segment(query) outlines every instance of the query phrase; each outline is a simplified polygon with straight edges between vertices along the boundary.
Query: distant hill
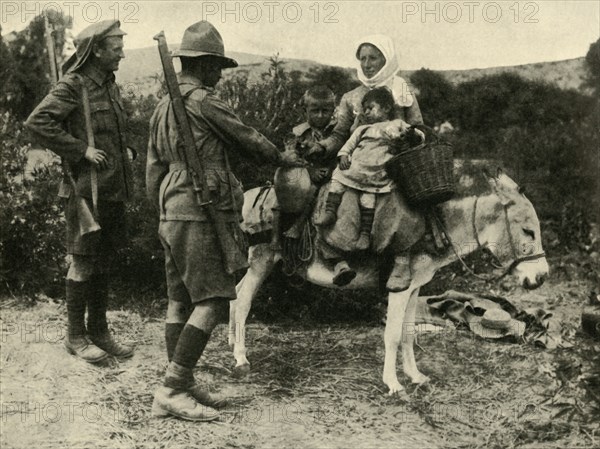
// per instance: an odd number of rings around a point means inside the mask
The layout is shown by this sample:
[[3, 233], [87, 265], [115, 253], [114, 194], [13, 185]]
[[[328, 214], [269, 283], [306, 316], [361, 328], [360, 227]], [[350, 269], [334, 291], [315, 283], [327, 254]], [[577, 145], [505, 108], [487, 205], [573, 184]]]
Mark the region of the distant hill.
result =
[[496, 67], [480, 69], [458, 70], [453, 70], [441, 71], [447, 78], [451, 82], [455, 84], [468, 81], [488, 75], [494, 75], [505, 72], [514, 73], [528, 80], [541, 80], [565, 89], [583, 90], [583, 83], [586, 75], [585, 62], [585, 57], [556, 61], [533, 63], [515, 66]]
[[[453, 84], [469, 81], [488, 75], [493, 75], [506, 72], [515, 73], [528, 80], [541, 80], [565, 89], [583, 90], [582, 84], [585, 77], [585, 57], [566, 60], [535, 63], [515, 66], [495, 67], [480, 69], [456, 70], [447, 70], [439, 71]], [[144, 93], [150, 93], [154, 88], [154, 77], [161, 72], [160, 61], [155, 47], [128, 50], [118, 73], [118, 79], [120, 83], [132, 83]], [[269, 67], [268, 56], [236, 52], [232, 52], [227, 54], [238, 61], [241, 66], [233, 71], [247, 70], [250, 82], [260, 80], [260, 74], [266, 71]], [[284, 59], [288, 71], [298, 70], [306, 73], [312, 68], [325, 66], [312, 60]], [[415, 70], [406, 70], [399, 74], [408, 79]], [[354, 69], [348, 69], [350, 73], [354, 73]]]
[[[154, 46], [145, 48], [126, 50], [126, 57], [121, 63], [118, 73], [118, 79], [120, 83], [130, 83], [153, 77], [162, 72], [157, 50]], [[258, 80], [260, 76], [269, 66], [269, 56], [260, 55], [238, 52], [228, 52], [227, 56], [232, 57], [239, 63], [240, 67], [232, 71], [244, 70], [248, 71], [250, 80]], [[290, 71], [296, 70], [303, 71], [307, 71], [314, 67], [323, 66], [323, 65], [313, 61], [297, 59], [286, 59], [286, 69]], [[178, 71], [178, 58], [174, 58], [176, 68]], [[177, 46], [171, 46], [171, 50], [175, 50]]]

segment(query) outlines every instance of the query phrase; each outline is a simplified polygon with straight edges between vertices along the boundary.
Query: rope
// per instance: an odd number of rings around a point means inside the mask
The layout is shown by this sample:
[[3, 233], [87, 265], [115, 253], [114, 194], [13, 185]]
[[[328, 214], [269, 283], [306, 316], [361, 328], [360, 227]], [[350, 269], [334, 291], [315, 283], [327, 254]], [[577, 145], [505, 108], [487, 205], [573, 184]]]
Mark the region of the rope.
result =
[[[440, 227], [444, 230], [453, 252], [466, 270], [472, 275], [477, 278], [488, 282], [500, 280], [509, 274], [515, 266], [522, 262], [527, 261], [536, 260], [545, 256], [544, 252], [526, 256], [519, 257], [517, 251], [514, 239], [511, 233], [511, 225], [508, 216], [508, 206], [504, 206], [504, 213], [505, 223], [514, 260], [505, 268], [500, 264], [497, 268], [503, 268], [503, 272], [499, 275], [493, 276], [484, 276], [476, 274], [464, 261], [457, 251], [453, 243], [450, 238], [448, 233], [442, 222], [437, 214], [433, 214]], [[482, 247], [479, 238], [476, 222], [477, 203], [480, 197], [476, 197], [474, 202], [472, 218], [472, 224], [477, 244]]]
[[286, 237], [283, 240], [282, 250], [283, 262], [282, 270], [285, 275], [290, 277], [300, 272], [312, 259], [314, 255], [314, 239], [315, 229], [307, 220], [303, 226], [302, 233], [299, 239], [294, 239]]
[[[438, 224], [444, 232], [454, 254], [468, 273], [477, 278], [487, 282], [496, 281], [502, 279], [509, 273], [513, 266], [512, 264], [498, 276], [483, 276], [476, 273], [466, 264], [458, 252], [447, 231], [447, 230], [437, 214], [433, 214], [434, 217]], [[474, 202], [472, 218], [472, 223], [475, 234], [475, 236], [478, 246], [481, 247], [476, 225], [476, 217], [478, 197], [476, 197]]]

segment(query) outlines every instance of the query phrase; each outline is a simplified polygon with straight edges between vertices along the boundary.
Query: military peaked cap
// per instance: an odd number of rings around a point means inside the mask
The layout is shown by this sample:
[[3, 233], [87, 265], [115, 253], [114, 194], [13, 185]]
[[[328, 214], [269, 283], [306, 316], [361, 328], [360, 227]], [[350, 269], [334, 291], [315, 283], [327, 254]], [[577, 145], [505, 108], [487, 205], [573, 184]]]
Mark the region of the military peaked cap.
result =
[[103, 40], [108, 37], [115, 36], [122, 36], [128, 34], [120, 29], [120, 21], [116, 20], [105, 20], [93, 24], [87, 27], [78, 34], [74, 40], [76, 48], [76, 52], [64, 63], [62, 68], [63, 74], [74, 71], [82, 66], [87, 60], [92, 51], [93, 45]]

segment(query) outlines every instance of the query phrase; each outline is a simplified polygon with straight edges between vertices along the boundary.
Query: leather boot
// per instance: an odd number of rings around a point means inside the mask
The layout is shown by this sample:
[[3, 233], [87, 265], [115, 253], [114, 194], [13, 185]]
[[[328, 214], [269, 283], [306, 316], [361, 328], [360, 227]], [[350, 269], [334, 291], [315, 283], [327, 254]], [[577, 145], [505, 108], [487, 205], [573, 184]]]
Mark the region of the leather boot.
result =
[[87, 336], [69, 336], [65, 341], [65, 347], [69, 353], [76, 356], [89, 363], [97, 363], [106, 359], [110, 355], [92, 343]]
[[325, 206], [325, 211], [321, 219], [319, 224], [322, 226], [330, 226], [334, 224], [337, 220], [337, 211], [341, 203], [342, 197], [342, 193], [337, 193], [329, 192], [327, 198]]
[[394, 258], [394, 266], [386, 285], [386, 288], [391, 292], [400, 292], [409, 288], [412, 280], [412, 276], [410, 266], [410, 255], [401, 255]]
[[92, 284], [91, 281], [75, 281], [67, 279], [66, 284], [66, 297], [68, 320], [68, 327], [67, 336], [64, 342], [66, 350], [70, 353], [89, 363], [97, 363], [107, 358], [108, 354], [103, 350], [92, 343], [86, 336], [85, 317], [86, 299], [91, 293]]
[[363, 251], [368, 250], [370, 246], [371, 236], [371, 232], [374, 220], [375, 209], [366, 208], [360, 207], [361, 219], [360, 232], [359, 237], [356, 244], [356, 250]]
[[132, 346], [120, 343], [114, 339], [115, 338], [109, 332], [102, 334], [94, 335], [90, 334], [89, 337], [92, 342], [97, 346], [102, 349], [106, 352], [114, 357], [121, 359], [126, 359], [132, 357], [134, 353], [134, 350]]
[[207, 390], [201, 387], [200, 385], [195, 384], [187, 390], [192, 397], [199, 403], [205, 406], [213, 408], [219, 410], [227, 407], [231, 405], [231, 401], [227, 398], [219, 394], [211, 393]]
[[184, 419], [194, 421], [209, 421], [217, 419], [220, 414], [212, 407], [227, 405], [220, 402], [219, 398], [214, 397], [207, 392], [201, 389], [196, 386], [193, 374], [193, 370], [180, 365], [172, 361], [168, 366], [165, 378], [164, 386], [159, 389], [155, 395], [152, 411], [152, 415], [162, 417], [172, 415]]
[[230, 401], [222, 395], [211, 393], [207, 390], [196, 383], [192, 370], [173, 362], [170, 362], [166, 375], [168, 386], [186, 391], [198, 402], [203, 405], [217, 409], [221, 409], [230, 405]]
[[341, 261], [335, 264], [333, 281], [334, 285], [341, 287], [346, 285], [350, 283], [356, 276], [356, 272], [352, 269], [351, 269], [346, 261]]
[[122, 359], [128, 358], [133, 355], [133, 347], [128, 345], [122, 344], [115, 340], [109, 330], [106, 316], [108, 305], [108, 277], [102, 274], [98, 274], [93, 277], [93, 290], [88, 297], [88, 332], [90, 340], [97, 346], [112, 356]]
[[[211, 393], [209, 391], [197, 384], [193, 375], [193, 370], [186, 368], [174, 362], [171, 362], [168, 367], [166, 376], [170, 379], [168, 381], [172, 387], [186, 391], [200, 404], [217, 409], [221, 409], [230, 405], [230, 401], [222, 395]], [[177, 382], [174, 384], [171, 382]]]
[[203, 421], [205, 422], [219, 419], [219, 412], [212, 408], [197, 402], [188, 391], [177, 390], [166, 386], [161, 386], [156, 392], [154, 398], [152, 408], [152, 416], [157, 417], [163, 417], [174, 416], [184, 420], [195, 421]]

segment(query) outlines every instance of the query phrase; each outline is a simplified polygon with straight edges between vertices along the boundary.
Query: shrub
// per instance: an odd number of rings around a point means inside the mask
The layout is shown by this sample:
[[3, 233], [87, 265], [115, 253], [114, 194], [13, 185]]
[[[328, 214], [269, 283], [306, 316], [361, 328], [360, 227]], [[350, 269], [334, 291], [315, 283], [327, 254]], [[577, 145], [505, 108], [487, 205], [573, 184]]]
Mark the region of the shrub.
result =
[[7, 113], [2, 118], [2, 129], [0, 133], [0, 145], [2, 169], [0, 173], [0, 291], [6, 292], [33, 293], [42, 290], [51, 295], [61, 286], [65, 267], [64, 239], [65, 223], [62, 207], [56, 195], [60, 172], [55, 163], [36, 171], [31, 179], [25, 176], [27, 152], [30, 148], [23, 140], [21, 125]]
[[418, 91], [418, 100], [425, 124], [432, 127], [438, 125], [451, 117], [451, 111], [454, 103], [455, 89], [452, 85], [442, 74], [428, 69], [422, 68], [411, 75], [410, 79], [412, 83]]
[[[271, 57], [269, 70], [261, 75], [261, 82], [249, 85], [247, 76], [243, 72], [223, 81], [218, 87], [221, 98], [230, 105], [244, 123], [255, 128], [282, 149], [286, 135], [290, 132], [293, 126], [301, 121], [303, 112], [299, 104], [300, 98], [304, 91], [290, 76], [284, 69], [284, 63], [276, 57]], [[245, 189], [263, 185], [266, 181], [273, 180], [274, 168], [260, 164], [232, 151], [230, 160], [234, 172], [242, 175], [241, 179]]]
[[149, 131], [149, 121], [158, 100], [152, 95], [146, 96], [133, 94], [129, 95], [125, 94], [124, 99], [125, 107], [129, 115], [128, 126], [128, 145], [137, 151], [137, 158], [132, 164], [134, 183], [134, 189], [133, 196], [127, 205], [127, 212], [128, 244], [120, 251], [113, 274], [116, 288], [122, 296], [147, 297], [165, 296], [164, 261], [162, 247], [158, 238], [158, 214], [153, 205], [146, 199], [145, 186], [145, 177], [147, 146]]

